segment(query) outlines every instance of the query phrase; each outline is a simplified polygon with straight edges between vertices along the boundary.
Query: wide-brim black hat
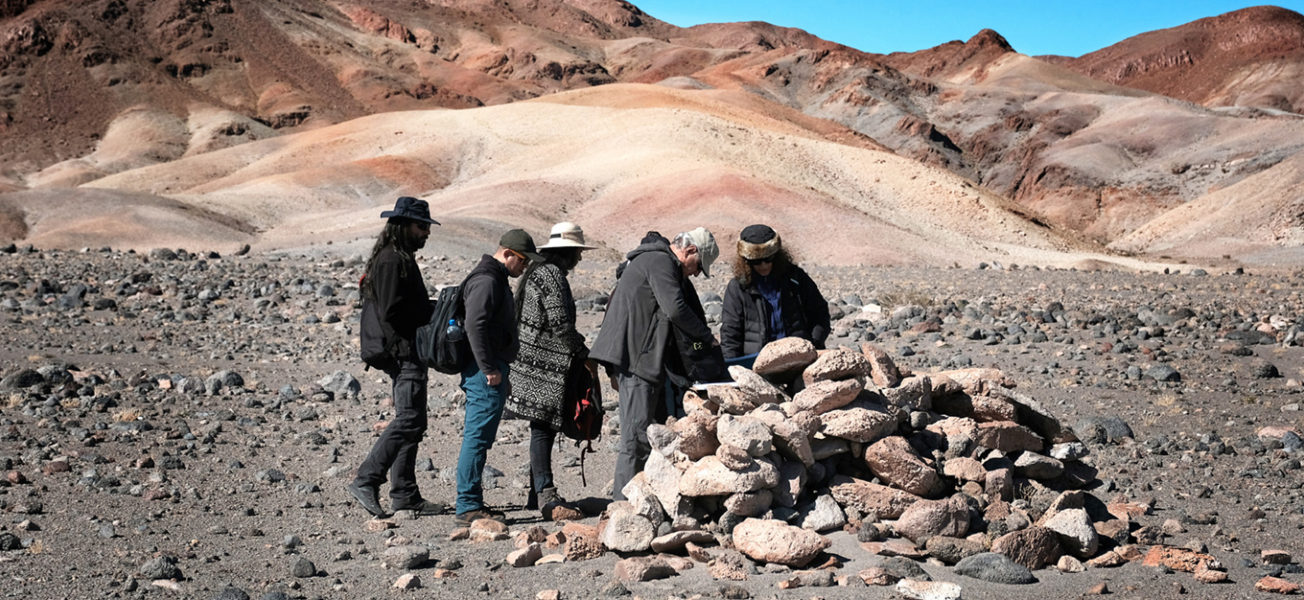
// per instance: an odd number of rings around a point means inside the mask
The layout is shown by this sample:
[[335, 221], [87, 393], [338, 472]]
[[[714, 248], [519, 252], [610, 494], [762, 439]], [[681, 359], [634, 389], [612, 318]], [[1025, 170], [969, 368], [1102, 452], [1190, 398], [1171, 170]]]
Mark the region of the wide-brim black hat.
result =
[[404, 196], [397, 199], [393, 210], [388, 210], [381, 213], [381, 218], [397, 218], [406, 219], [438, 225], [440, 223], [431, 217], [427, 201], [409, 196]]

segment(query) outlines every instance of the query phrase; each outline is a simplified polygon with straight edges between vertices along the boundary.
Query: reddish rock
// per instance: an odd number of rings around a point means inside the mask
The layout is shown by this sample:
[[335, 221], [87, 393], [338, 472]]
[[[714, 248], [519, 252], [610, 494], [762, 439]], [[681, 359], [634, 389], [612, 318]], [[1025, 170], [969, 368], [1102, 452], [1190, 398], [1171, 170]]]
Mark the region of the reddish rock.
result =
[[793, 401], [798, 410], [810, 411], [816, 414], [821, 414], [845, 406], [855, 399], [863, 388], [861, 381], [854, 379], [828, 380], [815, 382], [794, 395]]
[[1200, 564], [1204, 563], [1210, 568], [1220, 567], [1217, 559], [1210, 555], [1182, 548], [1167, 546], [1154, 546], [1146, 553], [1142, 564], [1151, 567], [1163, 566], [1176, 570], [1193, 573]]
[[962, 481], [986, 482], [986, 470], [981, 463], [972, 458], [966, 457], [957, 457], [946, 461], [943, 465], [943, 474], [949, 477]]
[[861, 343], [861, 351], [869, 363], [871, 378], [875, 385], [881, 388], [889, 388], [896, 387], [901, 381], [900, 373], [892, 358], [886, 351], [870, 343]]
[[829, 546], [831, 542], [817, 533], [775, 520], [749, 518], [736, 526], [733, 532], [733, 541], [736, 548], [745, 555], [760, 561], [784, 564], [793, 567], [801, 567], [807, 564], [820, 552]]
[[870, 469], [875, 475], [891, 485], [915, 495], [926, 497], [933, 496], [941, 491], [943, 483], [935, 468], [917, 455], [903, 437], [891, 436], [874, 443], [865, 449], [864, 458]]
[[1201, 562], [1197, 567], [1193, 574], [1193, 578], [1198, 581], [1211, 584], [1229, 582], [1229, 577], [1225, 571], [1210, 569], [1207, 563]]
[[1147, 504], [1132, 502], [1121, 500], [1117, 500], [1107, 504], [1106, 509], [1110, 514], [1121, 520], [1128, 521], [1132, 521], [1141, 516], [1150, 514], [1152, 508]]
[[670, 577], [677, 574], [676, 570], [667, 562], [658, 556], [639, 556], [618, 561], [613, 570], [614, 577], [623, 583], [641, 582]]
[[832, 494], [839, 504], [854, 508], [865, 514], [872, 513], [883, 519], [896, 519], [912, 504], [921, 498], [919, 496], [878, 484], [841, 475], [833, 477], [830, 488]]
[[932, 401], [932, 409], [941, 414], [959, 417], [972, 418], [976, 421], [982, 422], [1003, 421], [1014, 421], [1016, 417], [1016, 407], [1011, 403], [1003, 399], [986, 396], [971, 396], [967, 394], [952, 394], [943, 396], [933, 396]]
[[868, 378], [870, 374], [869, 362], [863, 354], [846, 348], [840, 348], [824, 352], [809, 366], [803, 372], [803, 380], [808, 386], [818, 381], [854, 378]]
[[1290, 553], [1286, 551], [1278, 549], [1266, 549], [1261, 551], [1261, 561], [1265, 564], [1270, 564], [1285, 565], [1292, 563], [1292, 557]]
[[762, 375], [775, 375], [803, 370], [818, 358], [818, 352], [811, 341], [796, 337], [788, 337], [766, 344], [758, 354], [751, 369], [756, 373]]
[[894, 525], [894, 529], [898, 534], [919, 544], [934, 536], [961, 537], [968, 533], [969, 523], [968, 506], [960, 499], [953, 497], [945, 500], [920, 500], [908, 507]]
[[994, 422], [978, 423], [974, 439], [978, 445], [986, 448], [1000, 450], [1007, 453], [1022, 451], [1042, 452], [1045, 445], [1041, 437], [1029, 429], [1011, 421], [996, 421]]
[[1013, 483], [1013, 472], [1007, 468], [989, 470], [986, 474], [986, 478], [984, 489], [989, 497], [1005, 501], [1009, 501], [1013, 499], [1014, 484]]
[[937, 374], [950, 380], [959, 385], [964, 392], [971, 395], [981, 395], [992, 389], [1015, 387], [1014, 382], [1005, 376], [1000, 370], [991, 368], [966, 368], [941, 372]]
[[1087, 566], [1093, 568], [1111, 568], [1120, 566], [1129, 562], [1113, 550], [1105, 552], [1099, 556], [1091, 559], [1086, 562]]
[[1062, 552], [1057, 536], [1054, 532], [1043, 527], [1035, 527], [1009, 533], [994, 540], [991, 551], [1005, 555], [1017, 563], [1034, 570], [1056, 563]]
[[69, 472], [71, 469], [68, 460], [55, 460], [45, 464], [42, 469], [42, 472], [46, 475], [52, 475], [58, 473], [62, 473]]
[[871, 567], [860, 571], [857, 575], [868, 585], [881, 586], [895, 585], [901, 578], [880, 567]]
[[1283, 594], [1295, 594], [1299, 592], [1301, 586], [1279, 578], [1270, 576], [1266, 576], [1256, 582], [1255, 587], [1256, 591]]

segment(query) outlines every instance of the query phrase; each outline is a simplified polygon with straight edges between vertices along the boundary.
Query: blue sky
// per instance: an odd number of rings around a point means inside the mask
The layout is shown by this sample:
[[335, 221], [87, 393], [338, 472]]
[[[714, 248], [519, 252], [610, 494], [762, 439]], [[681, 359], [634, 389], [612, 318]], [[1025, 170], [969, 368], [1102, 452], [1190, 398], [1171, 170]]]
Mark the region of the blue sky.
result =
[[[1030, 55], [1055, 54], [1078, 56], [1110, 45], [1142, 32], [1171, 27], [1261, 3], [1216, 0], [1080, 0], [1073, 2], [1050, 0], [981, 1], [901, 0], [894, 2], [863, 0], [632, 0], [635, 5], [655, 18], [685, 27], [706, 22], [765, 21], [778, 25], [803, 29], [820, 37], [870, 52], [916, 51], [954, 40], [966, 40], [985, 27], [999, 32], [1019, 52]], [[1289, 0], [1273, 4], [1304, 13], [1304, 0]]]

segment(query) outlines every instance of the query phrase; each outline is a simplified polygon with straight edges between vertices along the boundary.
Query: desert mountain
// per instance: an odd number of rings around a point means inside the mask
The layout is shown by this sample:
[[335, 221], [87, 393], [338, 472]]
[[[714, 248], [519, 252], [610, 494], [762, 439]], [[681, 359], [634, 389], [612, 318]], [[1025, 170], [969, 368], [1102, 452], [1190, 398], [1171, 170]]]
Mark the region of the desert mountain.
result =
[[1246, 106], [1304, 113], [1304, 16], [1289, 10], [1272, 6], [1257, 6], [1203, 19], [1177, 27], [1144, 33], [1078, 58], [1046, 57], [1070, 69], [1096, 79], [1153, 92], [1211, 107]]
[[[1239, 96], [1242, 108], [1209, 108], [1180, 101], [1130, 80], [1108, 80], [1064, 58], [1037, 59], [1020, 54], [994, 30], [918, 52], [873, 56], [794, 30], [756, 22], [675, 28], [620, 0], [461, 0], [353, 3], [322, 0], [193, 0], [66, 2], [6, 2], [0, 36], [0, 185], [20, 190], [0, 195], [6, 230], [19, 239], [78, 246], [78, 229], [39, 223], [37, 202], [55, 193], [101, 199], [216, 222], [235, 239], [261, 240], [293, 232], [309, 207], [360, 219], [398, 190], [449, 203], [484, 231], [515, 218], [537, 220], [537, 229], [562, 216], [613, 225], [612, 247], [632, 241], [647, 226], [620, 220], [637, 209], [617, 203], [679, 198], [654, 215], [696, 215], [733, 226], [791, 213], [798, 221], [829, 206], [861, 213], [853, 240], [876, 239], [857, 259], [944, 261], [945, 247], [967, 257], [1025, 239], [1032, 251], [1109, 246], [1118, 252], [1275, 262], [1302, 235], [1304, 221], [1276, 191], [1298, 189], [1299, 171], [1287, 168], [1304, 147], [1304, 120], [1264, 94]], [[1247, 39], [1289, 29], [1304, 16], [1264, 7], [1200, 21], [1202, 64], [1239, 65], [1283, 90], [1298, 85], [1298, 77], [1272, 78]], [[1200, 210], [1234, 187], [1271, 205], [1245, 214], [1242, 230], [1201, 237]], [[511, 134], [493, 124], [498, 118], [517, 125], [523, 138], [547, 137], [548, 152], [503, 166], [478, 154]], [[396, 152], [358, 129], [406, 118], [461, 132], [403, 130], [392, 134], [430, 155]], [[822, 160], [746, 155], [786, 149], [770, 137], [775, 130], [814, 143]], [[936, 204], [913, 204], [929, 193], [922, 181], [943, 182], [963, 200], [950, 209], [974, 213], [945, 220]], [[568, 112], [581, 108], [622, 144], [605, 144]], [[1131, 61], [1151, 51], [1123, 43], [1102, 51]], [[885, 176], [877, 164], [911, 172], [915, 179]], [[1282, 50], [1274, 60], [1286, 73], [1295, 55]], [[575, 165], [611, 171], [587, 174], [575, 184]], [[835, 256], [835, 235], [815, 254]], [[713, 143], [730, 145], [738, 154], [726, 159]], [[317, 230], [347, 234], [345, 221]], [[519, 115], [500, 106], [532, 99], [523, 105]], [[966, 220], [1005, 230], [961, 227]], [[661, 169], [696, 162], [697, 171]], [[622, 134], [621, 118], [640, 136]], [[110, 222], [130, 211], [108, 210]], [[292, 156], [268, 149], [296, 147]]]
[[870, 146], [854, 147], [825, 139], [830, 132], [805, 128], [786, 109], [771, 105], [769, 114], [741, 108], [731, 92], [691, 92], [641, 84], [618, 84], [552, 95], [526, 102], [461, 111], [437, 110], [390, 112], [130, 170], [93, 181], [79, 188], [95, 205], [70, 213], [64, 189], [36, 189], [5, 195], [4, 200], [48, 211], [24, 237], [43, 246], [101, 245], [148, 217], [160, 236], [173, 241], [193, 234], [179, 217], [200, 206], [213, 211], [192, 214], [204, 239], [233, 233], [232, 241], [295, 246], [322, 239], [364, 242], [374, 233], [377, 212], [400, 194], [425, 194], [435, 201], [442, 239], [464, 240], [471, 249], [495, 235], [504, 222], [543, 232], [553, 220], [581, 215], [592, 240], [615, 249], [630, 247], [651, 226], [674, 232], [707, 222], [720, 234], [735, 235], [744, 225], [763, 219], [782, 224], [788, 239], [812, 241], [802, 246], [803, 257], [825, 264], [974, 262], [985, 259], [1064, 264], [1075, 247], [1010, 211], [1003, 200], [956, 176]]

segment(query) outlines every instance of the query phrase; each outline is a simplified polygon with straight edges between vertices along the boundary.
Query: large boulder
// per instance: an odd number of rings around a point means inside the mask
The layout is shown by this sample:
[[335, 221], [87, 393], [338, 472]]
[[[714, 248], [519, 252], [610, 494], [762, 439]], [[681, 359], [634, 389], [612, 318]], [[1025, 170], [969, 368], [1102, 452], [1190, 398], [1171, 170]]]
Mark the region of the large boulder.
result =
[[830, 541], [817, 533], [803, 528], [792, 526], [777, 520], [748, 518], [735, 527], [732, 534], [735, 548], [753, 559], [771, 563], [778, 563], [793, 567], [802, 567], [810, 563], [813, 558], [830, 545]]

